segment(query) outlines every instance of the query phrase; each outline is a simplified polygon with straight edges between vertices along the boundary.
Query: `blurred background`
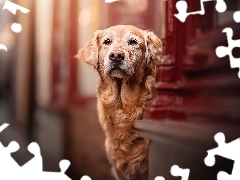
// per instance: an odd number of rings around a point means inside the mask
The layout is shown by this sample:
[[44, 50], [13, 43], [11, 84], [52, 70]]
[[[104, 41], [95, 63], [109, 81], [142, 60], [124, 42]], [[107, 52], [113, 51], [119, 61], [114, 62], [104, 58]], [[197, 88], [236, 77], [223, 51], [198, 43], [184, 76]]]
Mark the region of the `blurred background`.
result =
[[[15, 16], [8, 10], [2, 10], [6, 0], [0, 0], [0, 43], [6, 45], [8, 51], [0, 50], [0, 123], [10, 123], [9, 127], [1, 133], [0, 139], [5, 147], [15, 139], [20, 145], [21, 149], [12, 155], [21, 166], [33, 157], [27, 150], [28, 144], [34, 141], [39, 143], [43, 159], [43, 170], [48, 171], [59, 171], [59, 161], [64, 158], [71, 160], [71, 165], [67, 173], [72, 179], [79, 179], [84, 175], [88, 175], [93, 179], [99, 180], [112, 178], [109, 164], [106, 155], [104, 145], [104, 134], [99, 124], [96, 109], [96, 90], [98, 79], [95, 70], [74, 58], [80, 48], [84, 46], [86, 42], [92, 38], [95, 30], [108, 28], [110, 26], [120, 24], [131, 24], [143, 29], [152, 29], [160, 38], [162, 31], [162, 14], [160, 10], [164, 5], [164, 1], [154, 0], [128, 0], [116, 1], [92, 0], [88, 1], [84, 0], [11, 0], [15, 3], [30, 10], [26, 15], [18, 10]], [[19, 33], [15, 33], [10, 29], [13, 22], [21, 23], [23, 30]]]
[[[0, 50], [0, 123], [10, 123], [9, 127], [0, 134], [0, 140], [4, 146], [8, 146], [9, 142], [16, 140], [22, 149], [12, 155], [21, 166], [33, 157], [27, 150], [28, 144], [34, 141], [40, 145], [43, 159], [43, 171], [59, 171], [59, 161], [63, 159], [71, 160], [71, 165], [66, 174], [74, 180], [80, 179], [84, 175], [88, 175], [94, 180], [113, 180], [111, 173], [104, 146], [104, 134], [99, 124], [96, 109], [96, 92], [98, 77], [94, 70], [74, 57], [78, 52], [93, 36], [95, 30], [104, 29], [116, 24], [132, 24], [142, 29], [153, 30], [158, 37], [168, 44], [164, 50], [164, 54], [173, 54], [176, 62], [172, 61], [171, 56], [167, 56], [170, 60], [165, 64], [160, 64], [162, 72], [158, 81], [163, 81], [169, 87], [173, 87], [177, 97], [180, 91], [176, 90], [180, 82], [186, 82], [193, 74], [198, 77], [208, 69], [219, 66], [223, 62], [216, 58], [213, 50], [207, 52], [209, 46], [202, 48], [201, 38], [198, 45], [189, 50], [188, 54], [192, 59], [186, 58], [186, 43], [195, 38], [206, 37], [206, 42], [215, 43], [215, 39], [227, 41], [225, 36], [220, 30], [218, 34], [221, 39], [214, 35], [204, 36], [207, 32], [233, 21], [232, 14], [240, 7], [240, 3], [236, 0], [229, 0], [227, 12], [219, 14], [215, 10], [213, 2], [206, 3], [206, 16], [189, 17], [185, 26], [171, 15], [178, 12], [173, 6], [178, 0], [121, 0], [117, 1], [111, 0], [10, 0], [15, 3], [30, 10], [26, 15], [18, 10], [15, 16], [9, 10], [2, 10], [6, 0], [0, 0], [0, 44], [5, 44], [9, 51]], [[208, 78], [203, 77], [202, 81], [197, 80], [181, 87], [190, 87], [197, 89], [197, 96], [187, 97], [192, 101], [182, 101], [186, 97], [176, 98], [172, 91], [168, 94], [163, 85], [163, 97], [160, 92], [156, 102], [163, 102], [167, 106], [181, 107], [176, 109], [177, 115], [190, 120], [193, 115], [198, 119], [204, 119], [208, 112], [212, 120], [215, 114], [218, 119], [221, 114], [217, 108], [211, 109], [222, 103], [225, 109], [230, 108], [234, 113], [225, 113], [226, 117], [239, 117], [236, 100], [227, 101], [230, 95], [226, 93], [226, 98], [219, 102], [219, 94], [210, 95], [203, 103], [205, 83]], [[13, 22], [21, 23], [23, 30], [19, 33], [15, 33], [10, 29]], [[200, 9], [200, 0], [195, 2], [189, 7], [192, 12]], [[227, 81], [217, 83], [216, 89], [227, 86]], [[213, 97], [214, 105], [209, 107], [209, 97]], [[233, 87], [235, 96], [239, 98], [239, 93], [235, 92], [237, 79]], [[228, 59], [223, 63], [229, 71], [229, 63]], [[200, 56], [196, 56], [193, 52], [202, 50]], [[184, 71], [195, 72], [184, 77]], [[213, 82], [218, 82], [219, 75], [213, 77]], [[173, 113], [165, 112], [167, 108], [163, 107], [163, 115]], [[154, 115], [160, 120], [160, 112]], [[180, 112], [183, 108], [184, 116], [180, 116]], [[174, 95], [174, 98], [168, 98], [168, 95]], [[213, 73], [222, 72], [217, 69]], [[168, 116], [161, 118], [169, 120]], [[181, 63], [185, 65], [181, 69]], [[207, 113], [202, 115], [205, 109]], [[172, 101], [166, 104], [167, 100]], [[160, 106], [155, 109], [160, 110]], [[236, 73], [232, 76], [237, 77]]]

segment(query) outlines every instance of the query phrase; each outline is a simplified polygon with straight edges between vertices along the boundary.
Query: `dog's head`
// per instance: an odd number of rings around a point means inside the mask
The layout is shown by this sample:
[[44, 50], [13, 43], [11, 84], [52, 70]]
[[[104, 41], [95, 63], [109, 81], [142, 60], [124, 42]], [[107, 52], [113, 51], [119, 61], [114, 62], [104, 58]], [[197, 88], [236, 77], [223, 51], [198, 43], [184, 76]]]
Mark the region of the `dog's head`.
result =
[[107, 77], [121, 79], [130, 78], [136, 76], [136, 79], [140, 79], [144, 77], [144, 74], [152, 74], [152, 72], [155, 67], [156, 62], [160, 59], [162, 52], [162, 45], [160, 40], [153, 32], [149, 31], [144, 31], [133, 26], [129, 25], [117, 25], [104, 30], [97, 31], [93, 39], [88, 42], [85, 47], [79, 50], [78, 57], [94, 67], [99, 73], [102, 78]]

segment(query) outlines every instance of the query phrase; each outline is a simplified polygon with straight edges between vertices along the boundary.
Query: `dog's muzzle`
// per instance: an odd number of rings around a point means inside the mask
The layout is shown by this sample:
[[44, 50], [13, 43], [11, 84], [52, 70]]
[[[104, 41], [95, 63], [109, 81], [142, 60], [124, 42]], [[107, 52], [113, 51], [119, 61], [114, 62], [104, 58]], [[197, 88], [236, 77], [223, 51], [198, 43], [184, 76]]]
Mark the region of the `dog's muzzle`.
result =
[[125, 71], [121, 68], [124, 62], [125, 58], [125, 53], [123, 51], [119, 50], [114, 50], [109, 53], [110, 67], [111, 65], [110, 72], [110, 76], [116, 78], [123, 78], [123, 77], [125, 73]]

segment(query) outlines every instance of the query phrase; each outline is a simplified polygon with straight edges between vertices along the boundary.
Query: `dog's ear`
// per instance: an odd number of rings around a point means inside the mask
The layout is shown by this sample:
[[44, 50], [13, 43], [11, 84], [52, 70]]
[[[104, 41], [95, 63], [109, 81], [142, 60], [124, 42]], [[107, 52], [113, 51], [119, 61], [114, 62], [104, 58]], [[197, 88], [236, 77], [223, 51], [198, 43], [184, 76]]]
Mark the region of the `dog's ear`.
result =
[[160, 39], [151, 31], [145, 31], [146, 35], [145, 34], [145, 38], [147, 49], [146, 56], [147, 60], [147, 64], [153, 64], [155, 65], [157, 61], [159, 61], [161, 59], [162, 53], [162, 43]]
[[99, 40], [99, 35], [100, 31], [96, 31], [93, 38], [87, 42], [87, 44], [83, 48], [79, 50], [78, 54], [78, 58], [81, 60], [82, 60], [87, 63], [94, 66], [94, 68], [96, 68], [98, 63], [98, 57], [99, 45], [98, 38]]
[[157, 61], [160, 61], [162, 54], [162, 43], [160, 39], [151, 31], [144, 31], [145, 33], [146, 54], [146, 62], [147, 66], [146, 68], [144, 80], [146, 92], [141, 98], [148, 100], [150, 100], [152, 96], [152, 86], [153, 86], [155, 82], [156, 70], [156, 65]]

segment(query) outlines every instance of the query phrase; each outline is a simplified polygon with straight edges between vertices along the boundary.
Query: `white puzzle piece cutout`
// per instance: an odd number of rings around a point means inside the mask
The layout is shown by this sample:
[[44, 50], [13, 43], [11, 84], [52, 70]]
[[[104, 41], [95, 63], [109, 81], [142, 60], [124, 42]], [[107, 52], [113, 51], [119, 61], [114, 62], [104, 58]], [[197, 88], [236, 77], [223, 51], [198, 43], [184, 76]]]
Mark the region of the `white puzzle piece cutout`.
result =
[[[60, 172], [45, 172], [41, 173], [39, 177], [40, 177], [39, 180], [43, 179], [45, 180], [45, 179], [64, 180], [72, 180], [66, 175], [65, 174], [65, 173], [69, 167], [70, 166], [70, 162], [67, 160], [61, 160], [59, 164], [60, 170]], [[34, 178], [33, 176], [32, 178]]]
[[18, 23], [13, 23], [11, 26], [12, 31], [16, 33], [20, 33], [22, 30], [22, 25]]
[[90, 177], [85, 175], [85, 176], [82, 177], [81, 180], [92, 180]]
[[[7, 10], [11, 12], [12, 14], [16, 15], [17, 10], [21, 11], [22, 13], [26, 13], [30, 12], [30, 10], [21, 6], [10, 1], [6, 0], [2, 9], [3, 10]], [[12, 31], [16, 33], [20, 33], [22, 30], [22, 25], [18, 23], [13, 23], [11, 26]], [[4, 44], [0, 44], [0, 50], [4, 50], [6, 51], [8, 50], [6, 46]]]
[[[190, 169], [183, 169], [178, 166], [178, 165], [174, 165], [172, 166], [170, 171], [172, 176], [178, 177], [182, 177], [182, 179], [180, 180], [188, 180], [190, 172]], [[161, 176], [157, 176], [154, 180], [165, 180], [165, 178]]]
[[1, 142], [0, 143], [0, 171], [10, 175], [13, 172], [18, 172], [20, 167], [16, 161], [12, 158], [11, 154], [19, 150], [19, 144], [17, 142], [13, 141], [12, 142], [11, 141], [7, 147], [4, 147]]
[[1, 125], [0, 128], [0, 133], [10, 125], [6, 123], [5, 123]]
[[13, 14], [16, 15], [17, 10], [19, 10], [23, 13], [27, 13], [31, 11], [30, 10], [19, 5], [11, 2], [7, 0], [6, 1], [3, 7], [3, 10], [7, 9], [8, 10]]
[[157, 176], [154, 180], [165, 180], [165, 178], [161, 176]]
[[188, 180], [190, 172], [190, 169], [183, 169], [176, 165], [175, 165], [173, 166], [172, 166], [171, 170], [171, 174], [176, 177], [180, 177], [179, 176], [183, 178], [180, 180]]
[[236, 23], [240, 23], [240, 11], [236, 11], [233, 16], [234, 20]]
[[219, 180], [239, 180], [240, 178], [240, 138], [237, 139], [228, 143], [225, 143], [225, 136], [224, 134], [220, 132], [215, 135], [214, 138], [218, 145], [218, 147], [207, 151], [208, 154], [204, 160], [204, 163], [208, 166], [213, 166], [215, 163], [215, 155], [218, 155], [223, 157], [234, 161], [234, 165], [233, 168], [232, 173], [230, 176], [228, 173], [221, 171], [218, 173], [217, 178]]
[[[200, 5], [201, 5], [201, 9], [199, 11], [191, 12], [187, 12], [188, 6], [187, 2], [183, 0], [181, 0], [176, 3], [176, 9], [178, 10], [178, 14], [174, 14], [174, 16], [180, 20], [181, 22], [185, 22], [187, 17], [190, 15], [194, 15], [197, 14], [201, 15], [205, 14], [204, 4], [202, 3], [210, 1], [216, 1], [214, 0], [201, 0]], [[225, 0], [216, 0], [217, 2], [215, 7], [218, 12], [221, 13], [226, 11], [227, 7], [225, 2], [223, 1]]]
[[0, 50], [3, 50], [7, 51], [8, 50], [6, 46], [4, 44], [0, 44]]
[[[220, 46], [216, 48], [216, 55], [220, 58], [225, 57], [227, 54], [229, 57], [230, 63], [230, 67], [233, 68], [240, 68], [240, 58], [234, 58], [232, 54], [232, 50], [236, 47], [240, 48], [240, 39], [236, 40], [234, 40], [232, 39], [233, 35], [233, 31], [232, 28], [225, 28], [222, 32], [226, 33], [228, 41], [228, 47]], [[240, 71], [239, 69], [238, 77], [240, 78]]]
[[[68, 160], [64, 160], [60, 161], [59, 165], [60, 169], [60, 172], [47, 172], [43, 171], [43, 162], [39, 145], [37, 143], [33, 142], [29, 144], [28, 149], [29, 152], [35, 156], [25, 164], [23, 166], [19, 166], [19, 164], [12, 158], [11, 154], [19, 150], [19, 146], [20, 147], [18, 143], [14, 141], [11, 141], [7, 147], [4, 147], [0, 141], [0, 179], [9, 180], [17, 180], [15, 179], [33, 180], [72, 180], [65, 174], [70, 165], [70, 163]], [[4, 124], [0, 126], [0, 133], [10, 125], [8, 124]], [[80, 179], [83, 180], [90, 180], [92, 179], [88, 176], [84, 176]]]
[[[233, 57], [232, 52], [235, 47], [240, 48], [240, 39], [236, 40], [233, 40], [233, 29], [229, 27], [224, 29], [223, 30], [222, 32], [226, 33], [228, 42], [228, 47], [220, 46], [216, 48], [216, 55], [220, 58], [224, 57], [228, 55], [229, 57], [230, 63], [230, 67], [233, 68], [239, 68], [238, 78], [239, 77], [240, 79], [240, 58], [237, 58]], [[236, 11], [233, 15], [233, 18], [236, 23], [240, 23], [240, 11]]]
[[37, 143], [33, 142], [30, 145], [29, 143], [28, 150], [29, 152], [35, 156], [32, 159], [22, 166], [22, 170], [28, 172], [26, 171], [35, 173], [39, 172], [42, 172], [43, 170], [43, 162], [41, 154], [39, 145]]

